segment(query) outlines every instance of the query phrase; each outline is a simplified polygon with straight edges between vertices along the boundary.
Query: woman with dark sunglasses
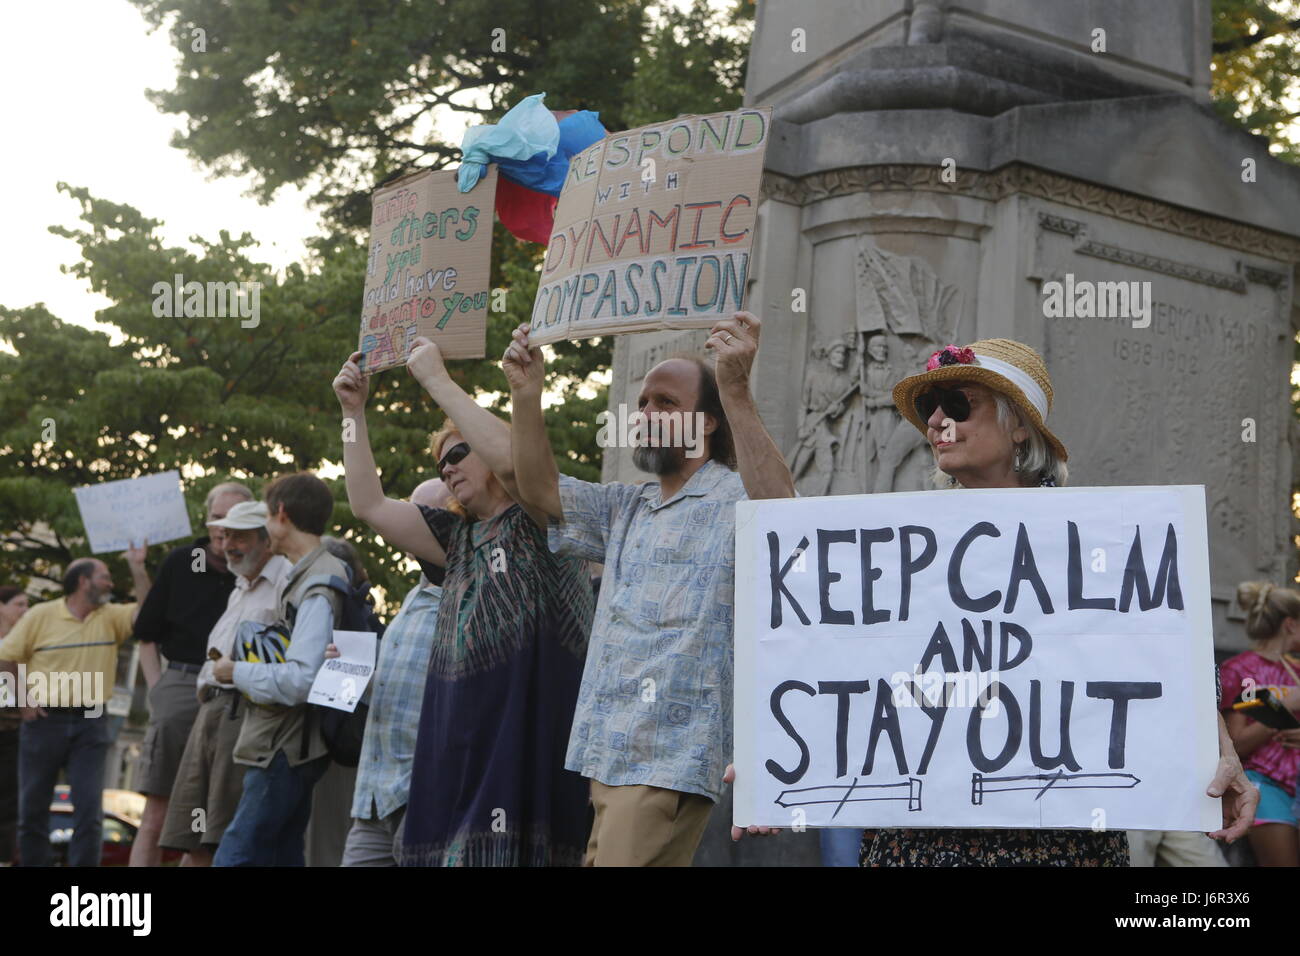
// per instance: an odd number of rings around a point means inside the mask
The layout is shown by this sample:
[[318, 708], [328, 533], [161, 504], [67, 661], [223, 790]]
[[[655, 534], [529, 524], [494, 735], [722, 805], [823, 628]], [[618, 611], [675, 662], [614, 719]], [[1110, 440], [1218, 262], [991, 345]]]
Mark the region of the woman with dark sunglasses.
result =
[[345, 416], [353, 421], [354, 440], [343, 444], [347, 487], [352, 510], [391, 545], [446, 570], [420, 718], [410, 793], [401, 834], [401, 864], [420, 866], [548, 866], [581, 864], [589, 830], [587, 781], [563, 767], [594, 609], [592, 592], [583, 562], [551, 554], [540, 519], [516, 505], [509, 426], [479, 405], [450, 379], [437, 346], [419, 337], [406, 366], [447, 415], [447, 422], [433, 437], [431, 447], [441, 477], [458, 503], [449, 510], [427, 508], [385, 497], [370, 449], [363, 408], [368, 388], [354, 352], [333, 383]]
[[[1043, 359], [1031, 347], [1006, 338], [978, 341], [965, 348], [949, 346], [932, 354], [925, 372], [903, 379], [893, 390], [894, 403], [902, 415], [925, 435], [935, 455], [937, 485], [958, 488], [1054, 487], [1067, 483], [1066, 448], [1045, 424], [1054, 395]], [[883, 829], [865, 834], [861, 851], [862, 866], [990, 866], [997, 865], [1128, 866], [1129, 843], [1125, 831], [973, 829]], [[1259, 795], [1244, 773], [1220, 716], [1220, 764], [1207, 792], [1223, 799], [1225, 828], [1210, 836], [1232, 840], [1248, 832]]]

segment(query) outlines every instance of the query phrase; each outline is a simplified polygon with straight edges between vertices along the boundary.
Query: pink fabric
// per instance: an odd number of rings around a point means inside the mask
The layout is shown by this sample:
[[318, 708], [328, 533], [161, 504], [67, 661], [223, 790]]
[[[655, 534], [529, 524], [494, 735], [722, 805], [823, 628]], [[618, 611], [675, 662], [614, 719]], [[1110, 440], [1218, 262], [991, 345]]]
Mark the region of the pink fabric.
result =
[[[1253, 651], [1247, 651], [1224, 662], [1220, 667], [1222, 688], [1221, 709], [1227, 714], [1232, 712], [1232, 705], [1242, 692], [1246, 678], [1253, 678], [1256, 687], [1294, 687], [1294, 680], [1281, 664], [1267, 660]], [[1270, 741], [1257, 749], [1242, 762], [1244, 767], [1264, 774], [1284, 788], [1288, 794], [1294, 796], [1297, 774], [1300, 770], [1300, 749], [1289, 749], [1276, 742]]]

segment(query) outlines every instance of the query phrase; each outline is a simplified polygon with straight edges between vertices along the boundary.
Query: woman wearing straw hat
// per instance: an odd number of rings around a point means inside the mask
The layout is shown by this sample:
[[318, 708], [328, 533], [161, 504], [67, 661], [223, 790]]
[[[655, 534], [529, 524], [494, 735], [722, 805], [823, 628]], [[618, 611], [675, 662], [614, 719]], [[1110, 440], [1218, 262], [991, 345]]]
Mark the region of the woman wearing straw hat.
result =
[[[925, 372], [901, 380], [893, 390], [894, 403], [902, 415], [925, 435], [935, 454], [937, 483], [948, 488], [1056, 487], [1067, 483], [1067, 450], [1045, 423], [1052, 406], [1053, 390], [1042, 358], [1030, 347], [1010, 339], [987, 339], [962, 348], [950, 345], [932, 354]], [[1125, 866], [1130, 862], [1126, 832], [1081, 830], [889, 829], [865, 835], [861, 852], [862, 866], [927, 865], [996, 865]], [[1232, 841], [1249, 831], [1259, 793], [1245, 776], [1220, 716], [1220, 762], [1207, 794], [1223, 798], [1225, 828], [1210, 835]]]

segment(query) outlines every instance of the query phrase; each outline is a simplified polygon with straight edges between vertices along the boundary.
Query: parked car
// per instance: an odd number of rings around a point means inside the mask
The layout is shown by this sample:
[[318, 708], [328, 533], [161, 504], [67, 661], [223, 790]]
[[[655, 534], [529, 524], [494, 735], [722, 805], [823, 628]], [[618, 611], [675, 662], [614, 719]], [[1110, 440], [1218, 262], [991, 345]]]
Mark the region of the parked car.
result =
[[[144, 796], [135, 792], [120, 790], [104, 790], [103, 795], [104, 810], [102, 866], [124, 866], [128, 865], [132, 845], [137, 834], [146, 800]], [[53, 800], [51, 804], [50, 833], [53, 865], [66, 865], [67, 848], [73, 833], [70, 789], [65, 783], [56, 786]], [[163, 850], [162, 865], [175, 865], [183, 855], [179, 851]]]

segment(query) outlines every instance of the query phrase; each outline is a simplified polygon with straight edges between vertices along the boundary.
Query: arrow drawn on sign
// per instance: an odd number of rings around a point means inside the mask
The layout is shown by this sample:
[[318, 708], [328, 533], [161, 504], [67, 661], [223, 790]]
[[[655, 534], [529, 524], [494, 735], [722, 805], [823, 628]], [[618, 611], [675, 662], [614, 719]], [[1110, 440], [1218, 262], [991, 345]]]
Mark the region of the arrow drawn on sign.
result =
[[1142, 781], [1130, 773], [1091, 773], [1069, 774], [1058, 771], [1052, 774], [1040, 774], [1017, 776], [990, 777], [978, 772], [972, 774], [971, 800], [973, 805], [982, 805], [984, 794], [1022, 790], [1038, 790], [1034, 800], [1039, 800], [1048, 789], [1131, 789]]
[[832, 820], [847, 803], [906, 801], [910, 812], [921, 811], [922, 780], [911, 776], [907, 780], [889, 784], [859, 784], [856, 776], [850, 785], [832, 785], [786, 790], [781, 792], [774, 802], [784, 808], [832, 803], [837, 804]]

